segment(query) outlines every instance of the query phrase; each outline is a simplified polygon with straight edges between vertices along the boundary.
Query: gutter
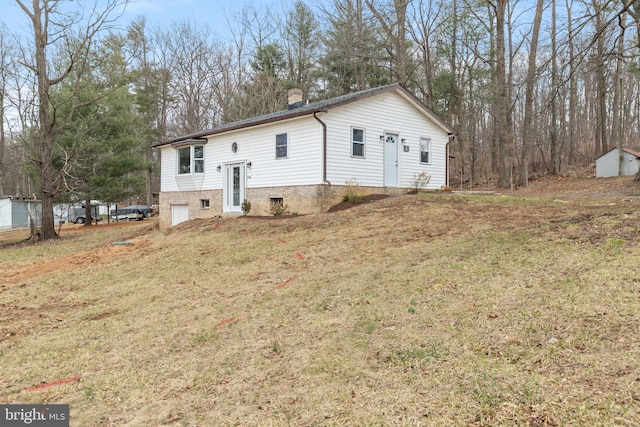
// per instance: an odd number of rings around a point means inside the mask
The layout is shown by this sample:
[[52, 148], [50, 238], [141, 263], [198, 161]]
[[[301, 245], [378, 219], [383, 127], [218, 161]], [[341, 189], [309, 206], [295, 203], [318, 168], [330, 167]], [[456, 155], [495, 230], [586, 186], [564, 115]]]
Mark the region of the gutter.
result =
[[330, 181], [327, 180], [327, 127], [326, 123], [321, 120], [317, 115], [318, 112], [327, 112], [325, 111], [314, 111], [313, 114], [314, 119], [318, 121], [322, 125], [323, 129], [323, 184], [332, 185]]

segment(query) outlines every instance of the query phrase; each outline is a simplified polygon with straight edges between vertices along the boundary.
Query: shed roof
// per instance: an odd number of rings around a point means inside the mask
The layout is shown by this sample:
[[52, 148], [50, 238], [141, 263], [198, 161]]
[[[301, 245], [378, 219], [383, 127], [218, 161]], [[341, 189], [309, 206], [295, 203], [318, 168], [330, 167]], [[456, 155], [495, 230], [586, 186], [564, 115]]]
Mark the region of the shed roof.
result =
[[396, 83], [388, 85], [369, 89], [344, 95], [326, 100], [316, 102], [291, 109], [263, 115], [222, 125], [218, 127], [181, 136], [167, 140], [153, 143], [151, 147], [157, 147], [205, 137], [264, 124], [271, 123], [321, 112], [325, 112], [330, 109], [386, 92], [395, 91], [399, 93], [437, 123], [441, 128], [451, 135], [457, 135], [455, 129], [436, 113], [419, 100], [412, 92], [399, 83]]
[[[637, 157], [635, 158], [640, 158], [640, 151], [633, 150], [628, 148], [622, 148], [622, 151], [627, 153], [631, 155]], [[604, 156], [615, 150], [616, 150], [620, 149], [618, 147], [614, 147], [605, 153], [600, 156], [599, 158]]]

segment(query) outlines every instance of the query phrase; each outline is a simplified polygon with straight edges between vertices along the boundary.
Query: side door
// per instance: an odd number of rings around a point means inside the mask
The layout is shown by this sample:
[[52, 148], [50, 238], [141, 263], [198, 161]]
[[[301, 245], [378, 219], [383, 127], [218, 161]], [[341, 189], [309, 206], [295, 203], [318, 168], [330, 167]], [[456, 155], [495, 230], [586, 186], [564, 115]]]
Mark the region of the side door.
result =
[[385, 133], [384, 138], [384, 185], [388, 187], [398, 187], [398, 135], [396, 134]]

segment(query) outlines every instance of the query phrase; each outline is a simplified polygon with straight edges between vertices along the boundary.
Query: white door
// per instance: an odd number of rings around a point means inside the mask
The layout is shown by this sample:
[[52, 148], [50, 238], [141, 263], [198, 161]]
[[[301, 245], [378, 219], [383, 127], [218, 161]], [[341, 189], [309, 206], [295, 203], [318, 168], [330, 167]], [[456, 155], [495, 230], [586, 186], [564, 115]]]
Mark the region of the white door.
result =
[[189, 220], [189, 214], [188, 205], [171, 205], [171, 227], [181, 223]]
[[224, 199], [224, 208], [225, 212], [234, 213], [241, 213], [242, 211], [241, 206], [245, 198], [245, 167], [244, 163], [238, 163], [226, 165], [226, 181]]
[[384, 159], [384, 185], [390, 187], [396, 187], [398, 184], [398, 135], [392, 134], [385, 134]]

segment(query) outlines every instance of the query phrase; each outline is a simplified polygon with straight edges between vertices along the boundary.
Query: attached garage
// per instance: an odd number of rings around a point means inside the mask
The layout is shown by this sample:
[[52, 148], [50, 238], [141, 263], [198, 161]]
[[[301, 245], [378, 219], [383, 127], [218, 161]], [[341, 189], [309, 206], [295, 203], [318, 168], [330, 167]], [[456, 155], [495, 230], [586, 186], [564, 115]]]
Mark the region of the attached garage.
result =
[[181, 223], [189, 220], [189, 210], [188, 205], [184, 204], [176, 204], [171, 206], [171, 227]]

